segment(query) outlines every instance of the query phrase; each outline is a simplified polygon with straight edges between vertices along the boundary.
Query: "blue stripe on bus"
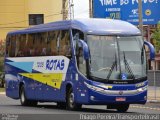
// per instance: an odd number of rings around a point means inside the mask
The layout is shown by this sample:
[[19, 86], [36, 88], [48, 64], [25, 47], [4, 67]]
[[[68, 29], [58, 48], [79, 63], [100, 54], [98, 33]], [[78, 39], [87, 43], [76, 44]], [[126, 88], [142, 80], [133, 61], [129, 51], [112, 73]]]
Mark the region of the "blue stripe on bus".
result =
[[31, 73], [32, 71], [33, 66], [33, 62], [5, 62], [8, 64], [15, 67], [27, 72]]

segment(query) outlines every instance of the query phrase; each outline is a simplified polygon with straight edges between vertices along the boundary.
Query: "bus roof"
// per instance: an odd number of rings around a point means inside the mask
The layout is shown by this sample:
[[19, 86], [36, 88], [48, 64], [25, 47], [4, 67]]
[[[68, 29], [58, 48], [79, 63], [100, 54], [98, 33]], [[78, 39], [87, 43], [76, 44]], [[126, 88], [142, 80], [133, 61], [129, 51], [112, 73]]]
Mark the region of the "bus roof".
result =
[[49, 23], [45, 24], [37, 25], [36, 26], [21, 30], [10, 32], [8, 33], [13, 35], [16, 34], [24, 34], [31, 33], [44, 32], [54, 30], [60, 30], [72, 28], [73, 29], [77, 29], [83, 31], [83, 32], [88, 34], [105, 35], [139, 35], [141, 34], [139, 29], [133, 25], [127, 22], [119, 20], [103, 19], [92, 18], [88, 19], [81, 19], [69, 20], [54, 22]]

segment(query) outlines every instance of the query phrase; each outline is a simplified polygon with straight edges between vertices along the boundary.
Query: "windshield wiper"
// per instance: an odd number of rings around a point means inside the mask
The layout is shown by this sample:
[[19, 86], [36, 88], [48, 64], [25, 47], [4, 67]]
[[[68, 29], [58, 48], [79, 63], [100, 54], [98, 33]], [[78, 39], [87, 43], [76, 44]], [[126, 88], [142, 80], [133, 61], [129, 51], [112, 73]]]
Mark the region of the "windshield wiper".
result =
[[131, 68], [128, 63], [125, 56], [125, 52], [123, 50], [123, 56], [124, 58], [125, 70], [127, 67], [128, 71], [133, 79], [134, 81], [135, 79], [135, 77], [131, 69]]
[[115, 61], [114, 61], [108, 74], [106, 80], [108, 81], [116, 65], [116, 71], [117, 69], [117, 58], [115, 54]]

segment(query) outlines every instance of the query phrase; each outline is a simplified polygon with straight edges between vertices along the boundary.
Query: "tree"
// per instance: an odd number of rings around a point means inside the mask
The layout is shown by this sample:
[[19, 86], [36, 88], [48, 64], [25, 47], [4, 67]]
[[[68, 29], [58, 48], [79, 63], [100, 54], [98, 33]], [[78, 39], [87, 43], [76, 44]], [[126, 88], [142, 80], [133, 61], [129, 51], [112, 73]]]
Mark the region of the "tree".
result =
[[4, 40], [0, 40], [0, 72], [2, 72], [4, 68], [4, 60], [5, 46], [5, 41]]
[[156, 48], [156, 52], [159, 52], [160, 48], [160, 23], [158, 23], [157, 28], [153, 33], [152, 35], [152, 39], [154, 39], [155, 46]]

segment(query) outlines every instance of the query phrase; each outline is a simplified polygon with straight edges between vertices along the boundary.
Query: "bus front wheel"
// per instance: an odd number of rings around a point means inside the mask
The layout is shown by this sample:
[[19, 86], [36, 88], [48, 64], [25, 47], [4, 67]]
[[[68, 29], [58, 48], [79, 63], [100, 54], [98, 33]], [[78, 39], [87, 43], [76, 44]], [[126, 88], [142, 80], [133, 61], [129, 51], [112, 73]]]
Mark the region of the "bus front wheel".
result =
[[117, 105], [116, 109], [117, 109], [118, 112], [126, 112], [129, 108], [129, 104], [120, 104], [122, 105]]
[[76, 110], [80, 109], [82, 105], [81, 104], [77, 104], [75, 101], [75, 98], [74, 93], [72, 89], [73, 88], [70, 88], [67, 93], [67, 98], [66, 99], [67, 105], [67, 109], [72, 110]]

